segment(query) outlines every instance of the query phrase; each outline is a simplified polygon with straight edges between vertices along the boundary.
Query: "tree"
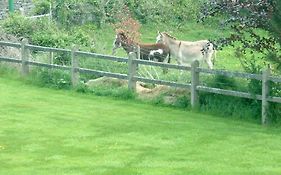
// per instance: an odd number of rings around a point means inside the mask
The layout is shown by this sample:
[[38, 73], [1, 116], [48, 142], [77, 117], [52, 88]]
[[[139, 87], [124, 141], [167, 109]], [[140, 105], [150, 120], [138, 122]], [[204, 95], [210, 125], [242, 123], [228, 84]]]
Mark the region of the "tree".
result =
[[[216, 41], [219, 47], [230, 46], [228, 45], [235, 47], [237, 52], [237, 56], [247, 55], [251, 54], [253, 56], [246, 58], [240, 60], [245, 69], [250, 72], [256, 72], [259, 65], [255, 63], [258, 60], [264, 60], [264, 62], [271, 62], [275, 68], [275, 70], [281, 71], [281, 53], [280, 49], [281, 41], [281, 0], [211, 0], [203, 4], [200, 16], [199, 21], [204, 22], [207, 18], [214, 17], [219, 17], [220, 21], [220, 25], [224, 28], [229, 28], [233, 31], [228, 37], [221, 38]], [[262, 56], [257, 57], [255, 53], [259, 53]], [[241, 44], [234, 44], [239, 43]]]

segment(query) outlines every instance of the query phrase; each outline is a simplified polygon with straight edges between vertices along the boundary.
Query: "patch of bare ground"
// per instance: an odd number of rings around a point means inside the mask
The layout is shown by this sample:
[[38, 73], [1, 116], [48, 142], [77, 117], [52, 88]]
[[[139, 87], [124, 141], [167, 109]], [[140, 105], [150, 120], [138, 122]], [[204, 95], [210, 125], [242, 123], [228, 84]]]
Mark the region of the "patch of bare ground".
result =
[[[5, 46], [0, 46], [0, 56], [3, 57], [9, 58], [20, 59], [21, 53], [20, 48], [11, 47]], [[0, 41], [5, 41], [15, 43], [19, 43], [20, 41], [20, 39], [12, 35], [8, 34], [7, 34], [2, 30], [0, 28]], [[12, 67], [19, 68], [19, 66], [18, 64], [10, 63], [6, 63], [4, 64]]]
[[[143, 100], [152, 100], [157, 98], [160, 97], [162, 98], [164, 103], [167, 104], [174, 104], [177, 100], [178, 97], [188, 94], [188, 90], [180, 88], [175, 88], [167, 86], [161, 85], [147, 86], [149, 85], [139, 82], [137, 82], [136, 87], [137, 98]], [[127, 80], [122, 80], [115, 78], [106, 77], [103, 77], [92, 80], [90, 80], [85, 84], [90, 88], [92, 88], [100, 86], [105, 86], [109, 88], [112, 87], [125, 87], [129, 86]]]

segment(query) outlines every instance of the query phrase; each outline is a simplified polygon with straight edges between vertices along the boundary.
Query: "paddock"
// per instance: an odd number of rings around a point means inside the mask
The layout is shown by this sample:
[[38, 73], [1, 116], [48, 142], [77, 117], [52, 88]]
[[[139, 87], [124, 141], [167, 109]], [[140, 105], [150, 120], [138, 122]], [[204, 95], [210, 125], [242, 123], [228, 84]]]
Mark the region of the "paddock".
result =
[[[36, 66], [54, 69], [68, 70], [71, 74], [73, 86], [77, 86], [79, 82], [80, 73], [88, 74], [92, 74], [128, 80], [128, 88], [133, 91], [135, 91], [136, 83], [138, 81], [146, 83], [150, 83], [170, 86], [178, 88], [185, 88], [190, 90], [191, 96], [190, 103], [191, 101], [191, 106], [195, 108], [199, 103], [199, 92], [205, 92], [224, 95], [244, 98], [258, 100], [262, 101], [261, 122], [263, 124], [267, 124], [268, 120], [267, 118], [269, 106], [269, 102], [281, 103], [281, 97], [270, 96], [270, 82], [281, 83], [281, 77], [272, 76], [269, 68], [263, 70], [263, 74], [253, 74], [238, 72], [233, 72], [225, 70], [212, 70], [203, 68], [199, 68], [199, 63], [194, 61], [191, 67], [150, 61], [137, 59], [137, 55], [140, 54], [131, 53], [128, 58], [118, 57], [87, 52], [80, 51], [79, 52], [75, 46], [72, 50], [59, 48], [54, 48], [38, 46], [28, 44], [26, 40], [24, 40], [20, 43], [13, 43], [4, 41], [0, 41], [0, 45], [5, 46], [13, 47], [21, 49], [21, 59], [17, 59], [4, 57], [0, 57], [0, 61], [16, 63], [21, 63], [22, 75], [25, 76], [29, 74], [29, 66]], [[253, 79], [261, 82], [262, 86], [262, 94], [253, 94], [245, 92], [236, 91], [217, 88], [209, 87], [199, 84], [200, 76], [201, 74], [214, 75], [220, 75], [228, 77], [238, 77], [248, 79]], [[190, 83], [181, 83], [162, 80], [156, 80], [137, 76], [137, 69], [138, 65], [146, 65], [174, 69], [191, 72], [191, 76]], [[96, 59], [103, 59], [118, 62], [123, 62], [128, 64], [128, 73], [126, 74], [115, 73], [103, 71], [88, 69], [79, 67], [79, 57], [83, 56], [92, 57]], [[34, 50], [52, 53], [53, 52], [60, 52], [69, 53], [71, 56], [71, 66], [60, 65], [31, 61], [28, 56], [28, 52]]]

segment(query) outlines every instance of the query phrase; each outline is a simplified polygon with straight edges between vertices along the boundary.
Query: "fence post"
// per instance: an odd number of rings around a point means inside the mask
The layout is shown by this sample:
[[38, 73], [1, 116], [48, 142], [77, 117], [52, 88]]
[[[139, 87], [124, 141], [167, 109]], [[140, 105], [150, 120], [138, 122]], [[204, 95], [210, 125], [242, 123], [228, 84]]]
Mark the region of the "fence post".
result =
[[28, 55], [28, 49], [26, 47], [27, 43], [28, 45], [28, 41], [27, 39], [23, 39], [21, 42], [21, 53], [22, 69], [22, 76], [27, 76], [29, 72]]
[[[137, 52], [136, 59], [140, 60], [141, 58], [140, 59], [140, 54], [141, 50], [140, 52], [140, 46], [138, 44], [137, 48]], [[137, 63], [136, 68], [138, 70], [139, 65]]]
[[262, 121], [261, 121], [263, 125], [267, 124], [268, 122], [268, 115], [269, 101], [268, 103], [267, 99], [269, 95], [269, 77], [271, 73], [270, 72], [270, 68], [268, 68], [264, 70], [262, 76]]
[[78, 67], [79, 69], [79, 61], [76, 55], [76, 51], [79, 49], [75, 46], [73, 46], [71, 50], [71, 64], [72, 68], [71, 71], [71, 78], [73, 87], [77, 86], [79, 83], [79, 79], [80, 77]]
[[137, 64], [132, 61], [136, 59], [136, 53], [132, 52], [129, 53], [128, 64], [128, 89], [134, 91], [136, 90], [136, 79], [135, 81], [134, 77], [136, 74]]
[[138, 44], [137, 49], [137, 59], [141, 59], [140, 56], [140, 46]]
[[199, 100], [198, 91], [196, 89], [199, 84], [199, 71], [198, 73], [197, 69], [199, 66], [199, 61], [196, 60], [192, 63], [191, 68], [191, 104], [192, 108], [194, 108], [199, 104]]
[[50, 52], [49, 53], [49, 64], [54, 64], [54, 60], [53, 62], [54, 58], [54, 55], [52, 51]]

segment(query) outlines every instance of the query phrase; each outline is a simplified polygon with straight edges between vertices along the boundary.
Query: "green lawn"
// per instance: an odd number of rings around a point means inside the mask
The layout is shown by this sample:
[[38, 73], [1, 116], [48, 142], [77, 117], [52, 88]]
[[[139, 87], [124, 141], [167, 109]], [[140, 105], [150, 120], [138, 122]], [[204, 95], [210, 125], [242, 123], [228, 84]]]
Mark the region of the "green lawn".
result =
[[20, 81], [10, 80], [0, 75], [0, 174], [6, 175], [15, 174], [59, 174], [76, 175], [81, 174], [130, 175], [140, 174], [149, 175], [168, 175], [205, 174], [212, 175], [231, 174], [235, 175], [248, 174], [256, 175], [263, 174], [281, 174], [281, 148], [280, 129], [268, 128], [257, 125], [215, 117], [167, 107], [157, 107], [132, 101], [123, 101], [110, 98], [79, 94], [71, 91], [59, 91], [27, 85]]

